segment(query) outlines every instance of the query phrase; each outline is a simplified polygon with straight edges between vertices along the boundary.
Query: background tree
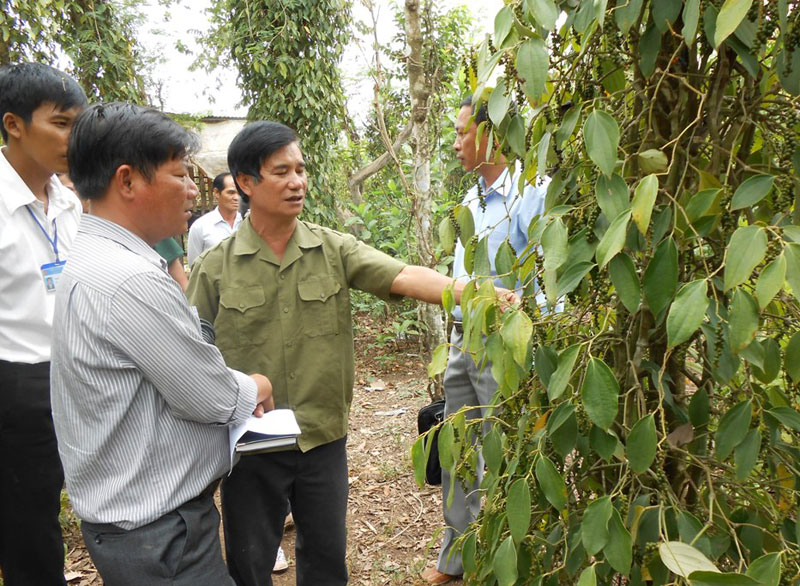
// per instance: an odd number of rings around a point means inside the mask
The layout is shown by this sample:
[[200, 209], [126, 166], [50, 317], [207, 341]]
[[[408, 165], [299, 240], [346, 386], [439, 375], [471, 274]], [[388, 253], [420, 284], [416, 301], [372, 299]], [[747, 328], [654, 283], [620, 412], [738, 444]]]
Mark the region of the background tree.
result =
[[[527, 181], [549, 174], [545, 215], [529, 227], [532, 244], [520, 252], [501, 246], [495, 263], [509, 284], [524, 282], [526, 293], [521, 309], [499, 314], [487, 279], [477, 279], [463, 295], [465, 346], [480, 358], [489, 358], [500, 387], [488, 434], [483, 438], [485, 506], [478, 521], [463, 537], [466, 576], [475, 584], [619, 584], [764, 585], [795, 584], [800, 579], [798, 501], [800, 482], [800, 369], [800, 230], [796, 205], [799, 183], [800, 5], [795, 1], [622, 0], [596, 1], [512, 0], [496, 15], [494, 37], [483, 44], [466, 72], [477, 95], [487, 95], [490, 120], [478, 129], [499, 139], [505, 155], [524, 166]], [[475, 475], [478, 428], [457, 414], [440, 427], [439, 446], [441, 464], [465, 478]], [[450, 247], [457, 236], [465, 246], [467, 269], [488, 275], [485, 243], [472, 235], [471, 216], [459, 207], [441, 226], [442, 241]], [[563, 299], [564, 312], [543, 312], [534, 299], [536, 289], [544, 291], [549, 309]], [[419, 441], [412, 450], [417, 474], [422, 473], [426, 446]], [[441, 347], [430, 366], [433, 373], [443, 371], [447, 348]], [[486, 88], [492, 71], [502, 68], [493, 90]]]
[[3, 0], [0, 15], [0, 64], [24, 60], [34, 60], [57, 65], [64, 54], [73, 62], [67, 69], [79, 82], [91, 100], [102, 99], [108, 101], [120, 100], [141, 103], [146, 101], [145, 86], [147, 59], [135, 41], [134, 25], [142, 19], [135, 2], [124, 4], [107, 0], [60, 0], [56, 1], [34, 0]]
[[311, 219], [329, 223], [335, 219], [334, 208], [336, 197], [347, 190], [339, 161], [338, 141], [344, 126], [344, 99], [338, 67], [345, 42], [349, 39], [350, 5], [346, 0], [265, 0], [258, 2], [227, 0], [215, 0], [209, 12], [212, 29], [200, 42], [211, 50], [204, 58], [211, 68], [221, 64], [232, 64], [239, 73], [239, 86], [249, 107], [248, 118], [278, 120], [295, 129], [301, 137], [312, 180], [306, 209]]

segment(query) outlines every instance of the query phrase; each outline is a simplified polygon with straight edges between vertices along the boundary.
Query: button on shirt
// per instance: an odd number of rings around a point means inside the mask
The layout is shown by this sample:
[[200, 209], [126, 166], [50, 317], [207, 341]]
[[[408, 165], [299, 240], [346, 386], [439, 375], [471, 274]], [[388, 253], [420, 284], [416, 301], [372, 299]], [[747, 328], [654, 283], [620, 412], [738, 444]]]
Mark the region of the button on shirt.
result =
[[298, 441], [300, 449], [305, 451], [345, 436], [354, 380], [353, 333], [349, 288], [357, 288], [388, 300], [392, 283], [405, 264], [347, 235], [299, 220], [281, 262], [255, 231], [247, 217], [236, 233], [203, 256], [192, 272], [187, 293], [190, 303], [196, 306], [200, 317], [214, 324], [217, 344], [229, 366], [248, 372], [261, 372], [271, 380], [276, 408], [293, 408], [302, 433]]
[[[528, 227], [531, 221], [544, 212], [545, 198], [549, 179], [536, 186], [526, 183], [521, 195], [518, 190], [520, 176], [518, 171], [512, 174], [506, 168], [488, 189], [483, 178], [479, 178], [481, 192], [485, 194], [485, 211], [481, 208], [477, 187], [473, 187], [465, 196], [462, 202], [472, 212], [475, 228], [475, 233], [480, 239], [488, 235], [488, 254], [491, 266], [491, 275], [496, 276], [495, 259], [500, 246], [506, 238], [517, 253], [521, 253], [528, 244]], [[456, 246], [454, 256], [453, 277], [466, 282], [475, 276], [467, 273], [464, 264], [464, 248], [459, 241]], [[460, 320], [462, 316], [461, 309], [457, 306], [453, 313], [455, 319]], [[503, 286], [498, 278], [494, 283], [498, 286]]]
[[232, 234], [239, 226], [242, 220], [241, 215], [237, 212], [232, 228], [221, 214], [217, 206], [215, 209], [194, 221], [189, 231], [187, 250], [187, 260], [190, 266], [194, 263], [198, 256]]
[[38, 200], [0, 151], [0, 360], [32, 364], [50, 361], [51, 334], [55, 293], [46, 291], [40, 266], [55, 262], [56, 257], [52, 246], [29, 213], [30, 209], [51, 238], [55, 235], [54, 221], [57, 227], [59, 259], [66, 261], [81, 217], [81, 205], [74, 193], [63, 186], [54, 175], [46, 185], [49, 201], [47, 213], [42, 202]]
[[244, 374], [227, 368], [218, 349], [202, 340], [199, 321], [178, 286], [166, 272], [166, 262], [142, 240], [117, 224], [87, 214], [83, 219], [57, 293], [51, 368], [51, 386], [53, 417], [68, 491], [78, 517], [93, 523], [111, 523], [128, 530], [151, 522], [192, 499], [230, 468], [227, 424], [248, 419], [256, 405], [257, 391], [255, 382]]

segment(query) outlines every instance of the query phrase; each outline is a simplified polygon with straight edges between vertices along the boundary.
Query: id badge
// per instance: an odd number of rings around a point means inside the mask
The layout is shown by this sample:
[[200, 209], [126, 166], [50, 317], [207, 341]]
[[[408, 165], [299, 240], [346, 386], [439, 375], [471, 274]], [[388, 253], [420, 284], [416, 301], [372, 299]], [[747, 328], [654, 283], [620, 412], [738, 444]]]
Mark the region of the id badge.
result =
[[54, 292], [56, 289], [58, 281], [66, 263], [66, 261], [58, 261], [51, 263], [45, 264], [41, 266], [41, 271], [45, 287], [48, 292]]

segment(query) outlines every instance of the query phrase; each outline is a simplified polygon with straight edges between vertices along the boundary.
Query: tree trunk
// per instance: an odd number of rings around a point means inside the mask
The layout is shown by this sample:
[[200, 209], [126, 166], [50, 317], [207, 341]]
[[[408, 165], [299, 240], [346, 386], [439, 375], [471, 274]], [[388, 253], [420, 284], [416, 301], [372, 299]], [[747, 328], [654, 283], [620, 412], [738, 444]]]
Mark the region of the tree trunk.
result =
[[[413, 209], [418, 261], [421, 265], [432, 267], [436, 264], [432, 225], [432, 194], [430, 186], [430, 164], [431, 148], [429, 134], [428, 107], [430, 91], [423, 64], [423, 42], [420, 21], [420, 0], [405, 0], [405, 29], [409, 50], [407, 65], [411, 106], [411, 138], [413, 150], [413, 179], [411, 193], [413, 200]], [[429, 349], [433, 349], [445, 341], [442, 311], [440, 307], [424, 303], [419, 303], [419, 315], [426, 328], [426, 341]]]

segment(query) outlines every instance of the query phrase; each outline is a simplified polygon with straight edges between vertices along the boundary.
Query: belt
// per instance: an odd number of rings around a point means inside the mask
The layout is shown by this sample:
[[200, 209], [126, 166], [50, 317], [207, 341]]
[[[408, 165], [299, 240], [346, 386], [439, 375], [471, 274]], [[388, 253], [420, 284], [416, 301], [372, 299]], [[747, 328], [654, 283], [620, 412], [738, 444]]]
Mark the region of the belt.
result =
[[463, 322], [461, 321], [454, 321], [453, 324], [453, 329], [459, 334], [463, 334]]

